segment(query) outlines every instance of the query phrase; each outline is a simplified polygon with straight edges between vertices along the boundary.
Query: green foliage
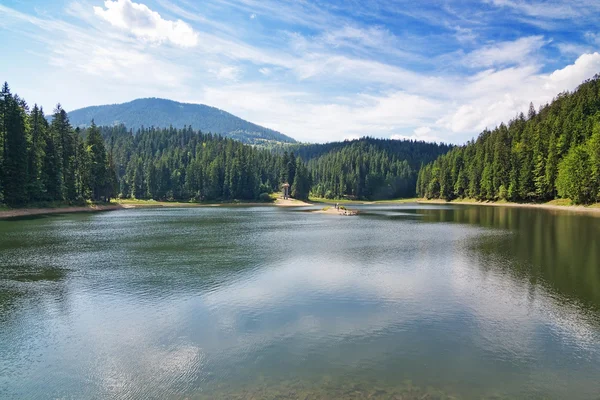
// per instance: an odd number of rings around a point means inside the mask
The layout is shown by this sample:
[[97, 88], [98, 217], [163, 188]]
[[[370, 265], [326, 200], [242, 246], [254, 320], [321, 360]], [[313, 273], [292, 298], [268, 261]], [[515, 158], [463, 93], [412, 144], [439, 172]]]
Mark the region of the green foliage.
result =
[[69, 116], [73, 125], [81, 127], [90, 127], [90, 121], [94, 120], [98, 125], [113, 126], [121, 124], [134, 129], [145, 127], [166, 128], [173, 127], [179, 129], [190, 127], [196, 130], [218, 134], [247, 143], [258, 144], [268, 143], [273, 141], [290, 143], [294, 144], [295, 140], [276, 131], [251, 123], [219, 109], [199, 104], [187, 104], [159, 98], [144, 98], [121, 104], [88, 107], [69, 112]]
[[264, 192], [259, 195], [259, 200], [263, 202], [272, 202], [273, 200], [270, 195], [269, 193]]
[[385, 199], [414, 197], [418, 169], [421, 164], [433, 160], [438, 156], [447, 152], [450, 146], [440, 144], [419, 142], [406, 140], [402, 141], [381, 139], [363, 138], [358, 140], [321, 144], [286, 146], [304, 160], [307, 160], [307, 165], [311, 175], [311, 191], [313, 196], [330, 199], [348, 197], [370, 199]]
[[[280, 188], [281, 183], [290, 183], [292, 197], [306, 200], [310, 193], [330, 199], [346, 197], [376, 199], [414, 196], [418, 166], [446, 153], [450, 146], [410, 141], [379, 140], [370, 138], [320, 145], [296, 145], [263, 147], [246, 145], [238, 141], [192, 129], [191, 122], [180, 128], [158, 128], [156, 119], [176, 115], [184, 119], [193, 117], [202, 108], [207, 122], [218, 124], [229, 118], [237, 129], [250, 129], [247, 123], [218, 110], [154, 99], [136, 101], [123, 105], [80, 110], [69, 115], [58, 104], [49, 124], [37, 106], [30, 112], [24, 102], [11, 94], [6, 84], [0, 102], [1, 127], [0, 132], [1, 154], [0, 195], [9, 205], [20, 205], [37, 201], [64, 201], [71, 203], [87, 200], [106, 201], [113, 197], [170, 201], [255, 200]], [[152, 127], [132, 130], [113, 122], [122, 121], [126, 115], [132, 124]], [[447, 176], [440, 188], [446, 197], [454, 190]], [[71, 121], [80, 127], [82, 112], [92, 123], [85, 129], [73, 128]], [[287, 140], [271, 132], [261, 131], [262, 139]], [[101, 121], [112, 126], [97, 126], [93, 118]], [[233, 129], [231, 125], [224, 124], [220, 129]]]
[[[575, 92], [559, 94], [551, 104], [541, 107], [538, 113], [531, 105], [527, 119], [522, 113], [506, 126], [502, 124], [494, 130], [482, 132], [476, 140], [468, 142], [465, 146], [455, 148], [420, 169], [417, 182], [417, 194], [422, 197], [447, 199], [462, 198], [475, 198], [479, 200], [548, 201], [558, 196], [571, 198], [575, 203], [589, 203], [600, 200], [600, 75], [583, 83]], [[446, 189], [453, 186], [452, 192]]]
[[[89, 199], [97, 200], [101, 197], [107, 201], [114, 193], [110, 185], [114, 174], [111, 170], [109, 157], [103, 149], [104, 142], [97, 134], [92, 147], [89, 152], [82, 139], [82, 132], [71, 127], [66, 112], [58, 105], [49, 125], [42, 110], [36, 104], [30, 112], [26, 102], [10, 92], [8, 85], [4, 84], [0, 99], [0, 135], [2, 146], [0, 161], [0, 199], [10, 206], [19, 206], [40, 202], [65, 201], [69, 203], [79, 203]], [[103, 184], [101, 196], [96, 196], [96, 187]], [[94, 137], [96, 127], [92, 127], [90, 136]]]
[[109, 151], [115, 164], [121, 197], [128, 198], [163, 200], [199, 201], [257, 200], [261, 193], [270, 193], [278, 189], [283, 164], [282, 157], [267, 150], [246, 145], [237, 141], [217, 135], [205, 134], [190, 128], [180, 129], [170, 128], [166, 129], [148, 128], [139, 129], [135, 134], [122, 126], [99, 128], [106, 143], [110, 143]]
[[572, 148], [560, 163], [558, 167], [557, 187], [558, 195], [564, 198], [569, 198], [576, 204], [583, 204], [592, 202], [595, 193], [593, 189], [594, 182], [591, 173], [590, 156], [586, 148], [580, 145]]
[[296, 170], [295, 170], [293, 183], [291, 189], [291, 193], [292, 197], [303, 200], [307, 200], [309, 195], [311, 184], [311, 178], [308, 170], [304, 164], [298, 161]]

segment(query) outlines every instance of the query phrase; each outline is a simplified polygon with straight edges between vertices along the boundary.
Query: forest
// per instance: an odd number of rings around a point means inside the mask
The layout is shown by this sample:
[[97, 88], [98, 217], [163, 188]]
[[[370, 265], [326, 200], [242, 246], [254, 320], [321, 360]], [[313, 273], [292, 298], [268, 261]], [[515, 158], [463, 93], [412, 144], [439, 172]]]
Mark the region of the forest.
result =
[[344, 197], [375, 200], [382, 199], [407, 198], [415, 196], [415, 187], [420, 164], [432, 161], [441, 154], [445, 154], [452, 147], [448, 145], [407, 140], [374, 139], [366, 137], [358, 140], [325, 144], [289, 145], [302, 159], [306, 160], [312, 177], [312, 194], [316, 197], [332, 199]]
[[308, 198], [310, 187], [310, 177], [305, 165], [301, 160], [291, 154], [278, 155], [260, 147], [250, 146], [235, 140], [212, 134], [205, 134], [188, 127], [182, 129], [168, 128], [164, 129], [150, 128], [141, 128], [135, 133], [122, 125], [114, 127], [102, 127], [101, 132], [115, 163], [119, 197], [125, 198], [198, 201], [215, 200], [255, 200], [278, 189], [281, 182], [291, 182], [293, 196], [300, 199]]
[[106, 201], [112, 198], [125, 198], [190, 201], [265, 200], [285, 182], [290, 182], [292, 197], [306, 199], [310, 195], [332, 199], [346, 197], [372, 199], [385, 199], [414, 196], [418, 167], [448, 151], [451, 146], [411, 141], [397, 141], [367, 138], [357, 140], [324, 144], [279, 144], [266, 147], [249, 145], [217, 134], [203, 133], [188, 126], [181, 128], [140, 128], [135, 131], [122, 124], [114, 126], [97, 126], [92, 120], [88, 128], [73, 127], [65, 110], [59, 104], [48, 119], [36, 104], [31, 110], [26, 101], [10, 91], [6, 82], [0, 94], [0, 167], [0, 202], [12, 206], [24, 206], [31, 203], [52, 202], [80, 203], [84, 201]]
[[48, 202], [80, 203], [88, 200], [105, 201], [115, 197], [164, 200], [259, 200], [261, 193], [269, 193], [278, 188], [280, 181], [292, 182], [292, 195], [302, 199], [307, 198], [310, 190], [310, 176], [303, 162], [291, 155], [286, 157], [218, 135], [206, 134], [188, 128], [176, 129], [141, 128], [135, 134], [122, 125], [114, 127], [97, 127], [93, 121], [87, 129], [73, 128], [64, 109], [59, 104], [48, 122], [43, 110], [35, 104], [31, 110], [26, 101], [10, 91], [9, 85], [5, 83], [0, 94], [0, 202], [12, 206], [22, 206], [33, 203]]
[[485, 130], [477, 138], [460, 147], [456, 147], [419, 170], [416, 194], [422, 197], [450, 200], [460, 198], [469, 198], [488, 201], [504, 200], [516, 202], [542, 202], [566, 197], [576, 204], [587, 204], [600, 201], [600, 74], [578, 86], [575, 91], [560, 94], [552, 102], [541, 107], [536, 111], [532, 104], [526, 117], [522, 112], [507, 125], [503, 124], [491, 131]]

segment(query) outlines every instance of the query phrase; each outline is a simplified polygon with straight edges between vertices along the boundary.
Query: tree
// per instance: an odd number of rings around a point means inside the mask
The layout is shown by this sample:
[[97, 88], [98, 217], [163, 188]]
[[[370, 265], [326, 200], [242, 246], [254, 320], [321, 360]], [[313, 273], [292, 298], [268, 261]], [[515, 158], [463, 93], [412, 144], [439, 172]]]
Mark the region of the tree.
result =
[[89, 185], [92, 200], [98, 201], [102, 199], [107, 200], [110, 198], [112, 191], [109, 173], [107, 154], [104, 142], [100, 132], [92, 119], [91, 125], [87, 132], [86, 146], [90, 164], [89, 173]]
[[4, 143], [3, 178], [4, 201], [11, 206], [24, 205], [28, 200], [27, 186], [28, 176], [27, 160], [26, 115], [24, 107], [17, 96], [12, 96], [9, 92], [3, 95], [3, 107]]
[[291, 188], [291, 196], [294, 198], [304, 200], [308, 199], [311, 183], [310, 185], [310, 180], [309, 173], [307, 169], [303, 163], [299, 162], [296, 169], [294, 181]]
[[[561, 94], [551, 103], [540, 108], [538, 113], [531, 103], [527, 118], [521, 113], [506, 125], [502, 124], [492, 131], [484, 130], [477, 139], [459, 147], [455, 147], [432, 162], [421, 167], [417, 189], [418, 193], [437, 198], [448, 198], [445, 186], [452, 184], [454, 195], [461, 197], [474, 197], [481, 200], [502, 198], [513, 201], [547, 201], [558, 196], [571, 198], [574, 202], [583, 203], [600, 200], [600, 74], [591, 79], [585, 82], [574, 92]], [[452, 170], [449, 176], [446, 171], [449, 165]]]
[[591, 172], [590, 157], [585, 147], [581, 146], [573, 147], [559, 164], [557, 182], [558, 195], [564, 198], [570, 198], [576, 204], [583, 204], [591, 202], [594, 196]]
[[29, 117], [30, 135], [31, 141], [28, 153], [28, 185], [29, 199], [35, 201], [40, 201], [46, 199], [46, 192], [45, 183], [43, 175], [43, 171], [45, 155], [45, 151], [47, 143], [47, 136], [48, 124], [42, 109], [35, 104]]

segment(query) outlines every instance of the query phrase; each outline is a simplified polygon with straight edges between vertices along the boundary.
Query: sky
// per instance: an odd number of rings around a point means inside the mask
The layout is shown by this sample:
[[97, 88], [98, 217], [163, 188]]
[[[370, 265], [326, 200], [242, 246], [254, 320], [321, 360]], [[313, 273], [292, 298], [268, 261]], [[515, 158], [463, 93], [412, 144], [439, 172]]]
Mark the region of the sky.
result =
[[368, 136], [398, 139], [411, 139], [461, 144], [527, 110], [531, 101], [537, 107], [551, 101], [558, 93], [574, 90], [580, 83], [600, 72], [600, 0], [215, 0], [0, 0], [0, 79], [31, 104], [41, 104], [49, 114], [59, 101], [67, 111], [91, 105], [120, 103], [143, 97], [158, 97], [213, 106], [305, 142], [323, 142]]

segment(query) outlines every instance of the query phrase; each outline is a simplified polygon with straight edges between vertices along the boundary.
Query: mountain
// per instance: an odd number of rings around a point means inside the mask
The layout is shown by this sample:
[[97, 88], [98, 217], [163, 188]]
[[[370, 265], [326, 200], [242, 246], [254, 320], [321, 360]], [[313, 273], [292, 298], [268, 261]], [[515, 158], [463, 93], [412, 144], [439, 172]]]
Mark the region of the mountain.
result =
[[220, 109], [200, 104], [181, 103], [170, 100], [157, 98], [137, 99], [127, 103], [85, 107], [68, 113], [71, 124], [77, 127], [86, 127], [90, 125], [92, 118], [98, 126], [112, 126], [122, 124], [136, 131], [140, 126], [163, 128], [171, 126], [179, 129], [187, 125], [207, 133], [216, 133], [245, 143], [258, 144], [269, 142], [296, 143], [294, 139], [279, 132], [260, 126], [244, 120]]
[[451, 200], [457, 198], [474, 198], [480, 200], [505, 200], [517, 202], [543, 202], [559, 198], [568, 199], [575, 203], [586, 204], [600, 201], [600, 75], [596, 75], [593, 79], [586, 81], [573, 92], [559, 94], [552, 102], [541, 107], [537, 112], [532, 104], [527, 117], [522, 113], [506, 125], [502, 124], [492, 131], [486, 130], [475, 140], [452, 150], [421, 169], [416, 192], [423, 197]]

